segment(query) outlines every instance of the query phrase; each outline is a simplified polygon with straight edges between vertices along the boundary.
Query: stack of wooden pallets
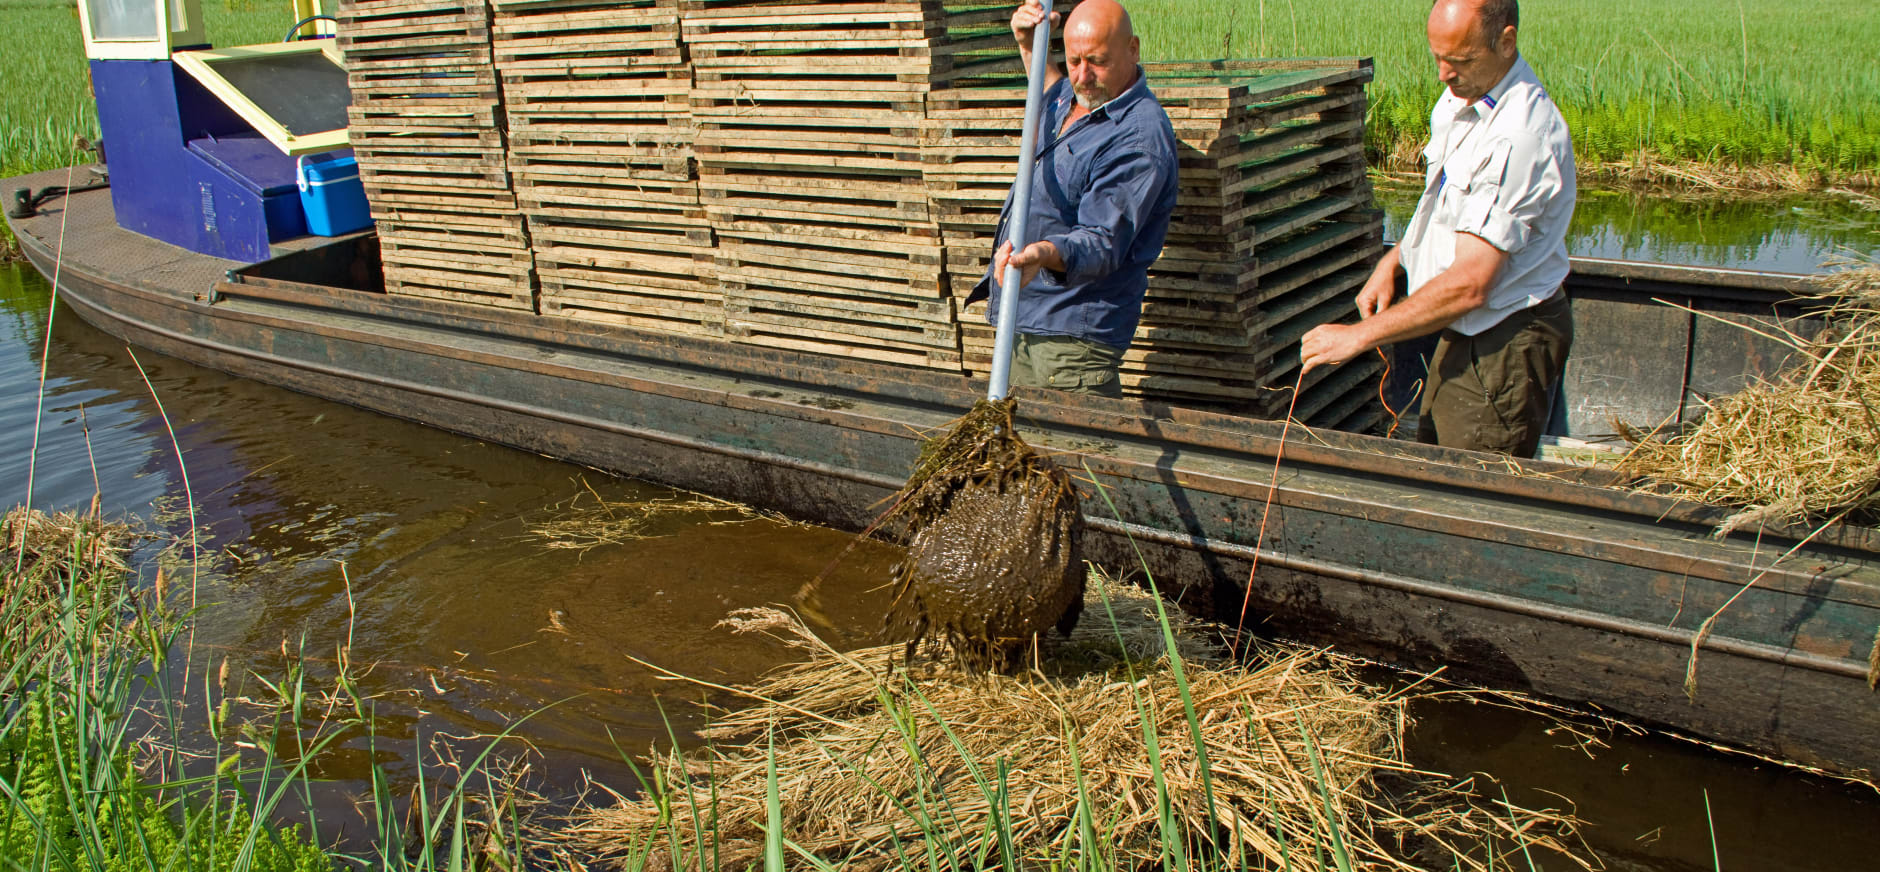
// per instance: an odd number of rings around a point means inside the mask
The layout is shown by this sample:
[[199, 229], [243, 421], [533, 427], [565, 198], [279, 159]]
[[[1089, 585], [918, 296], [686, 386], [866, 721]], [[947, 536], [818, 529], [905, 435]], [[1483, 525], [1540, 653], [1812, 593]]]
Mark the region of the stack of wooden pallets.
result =
[[494, 49], [508, 120], [509, 164], [534, 243], [543, 313], [649, 329], [716, 337], [722, 333], [723, 301], [711, 278], [714, 238], [701, 206], [692, 162], [695, 131], [687, 105], [691, 79], [680, 42], [678, 0], [495, 0]]
[[[1151, 272], [1142, 325], [1124, 363], [1125, 390], [1135, 395], [1225, 406], [1270, 417], [1286, 413], [1297, 374], [1298, 342], [1308, 328], [1354, 314], [1351, 299], [1381, 250], [1381, 217], [1371, 210], [1362, 152], [1363, 87], [1372, 74], [1368, 62], [1330, 61], [1252, 61], [1149, 65], [1150, 84], [1170, 116], [1181, 144], [1181, 192], [1165, 250]], [[948, 267], [956, 293], [963, 293], [982, 275], [1013, 168], [1022, 91], [1012, 82], [1001, 88], [967, 89], [934, 97], [926, 141], [929, 183], [948, 247]], [[1316, 425], [1361, 427], [1377, 417], [1378, 361], [1367, 359], [1309, 375], [1293, 414]], [[982, 372], [991, 357], [992, 333], [980, 304], [962, 315], [967, 368]]]
[[338, 37], [353, 95], [348, 130], [380, 237], [388, 292], [527, 310], [534, 309], [533, 262], [529, 241], [509, 178], [503, 137], [501, 100], [492, 64], [488, 8], [485, 0], [343, 0], [338, 11]]
[[924, 182], [920, 143], [929, 91], [991, 73], [1009, 74], [1018, 67], [1008, 27], [1011, 3], [928, 0], [682, 0], [684, 38], [695, 76], [690, 109], [697, 123], [701, 196], [719, 238], [717, 279], [725, 294], [727, 335], [739, 341], [958, 371], [960, 366], [957, 312], [943, 275], [943, 248]]
[[[937, 369], [984, 371], [993, 341], [981, 307], [962, 313], [958, 301], [983, 273], [1015, 163], [1025, 89], [1008, 26], [1012, 0], [345, 0], [339, 37], [355, 93], [351, 130], [384, 246], [388, 290], [645, 328]], [[1276, 416], [1291, 403], [1299, 339], [1311, 326], [1355, 315], [1349, 300], [1382, 247], [1362, 159], [1367, 61], [1323, 60], [1150, 64], [1149, 77], [1182, 142], [1181, 194], [1164, 255], [1152, 269], [1141, 330], [1123, 368], [1129, 393]], [[1311, 374], [1293, 412], [1314, 424], [1359, 426], [1376, 413], [1377, 364], [1366, 360]]]

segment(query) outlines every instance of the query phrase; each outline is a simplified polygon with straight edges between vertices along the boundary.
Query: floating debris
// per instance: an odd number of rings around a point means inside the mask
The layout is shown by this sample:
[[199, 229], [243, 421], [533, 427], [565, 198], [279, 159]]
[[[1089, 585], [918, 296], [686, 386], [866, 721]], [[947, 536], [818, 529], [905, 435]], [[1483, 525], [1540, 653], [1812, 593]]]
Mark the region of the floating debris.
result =
[[546, 518], [528, 523], [527, 534], [552, 549], [569, 549], [585, 552], [601, 546], [618, 545], [657, 537], [658, 521], [675, 516], [707, 516], [705, 524], [740, 524], [777, 517], [743, 504], [693, 493], [640, 499], [612, 500], [603, 497], [583, 480], [586, 491], [548, 509]]

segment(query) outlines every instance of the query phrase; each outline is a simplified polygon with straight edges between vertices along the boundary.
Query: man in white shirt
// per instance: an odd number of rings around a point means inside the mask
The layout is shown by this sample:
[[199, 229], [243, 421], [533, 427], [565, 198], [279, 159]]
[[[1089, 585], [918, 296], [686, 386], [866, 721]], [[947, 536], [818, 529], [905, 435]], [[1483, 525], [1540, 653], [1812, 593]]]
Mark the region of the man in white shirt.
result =
[[[1345, 362], [1383, 345], [1443, 330], [1429, 367], [1419, 416], [1419, 441], [1526, 457], [1535, 454], [1571, 343], [1571, 322], [1562, 283], [1569, 269], [1565, 240], [1576, 197], [1575, 165], [1567, 126], [1516, 45], [1518, 10], [1515, 0], [1438, 0], [1428, 22], [1428, 38], [1441, 81], [1449, 87], [1433, 109], [1424, 192], [1402, 240], [1380, 263], [1356, 298], [1360, 322], [1319, 326], [1302, 338], [1303, 369]], [[1408, 297], [1395, 300], [1395, 273], [1400, 267], [1407, 272]]]

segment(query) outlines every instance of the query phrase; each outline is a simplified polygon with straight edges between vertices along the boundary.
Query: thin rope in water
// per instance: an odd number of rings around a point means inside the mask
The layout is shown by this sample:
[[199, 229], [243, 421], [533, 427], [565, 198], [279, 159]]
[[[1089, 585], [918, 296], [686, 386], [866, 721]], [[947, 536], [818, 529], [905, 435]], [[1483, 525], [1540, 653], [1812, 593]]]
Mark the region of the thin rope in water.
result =
[[[70, 212], [70, 192], [76, 165], [68, 165], [65, 196], [66, 206], [61, 211], [60, 229], [55, 247], [55, 258], [45, 335], [42, 351], [34, 418], [33, 436], [29, 453], [25, 498], [22, 505], [30, 511], [35, 481], [37, 452], [39, 448], [50, 348], [58, 298], [60, 273], [62, 269], [63, 249]], [[15, 576], [23, 571], [24, 536], [16, 553]]]
[[1275, 455], [1274, 468], [1254, 545], [1254, 553], [1239, 615], [1236, 622], [1234, 637], [1229, 649], [1237, 655], [1241, 652], [1241, 641], [1246, 614], [1250, 603], [1254, 580], [1260, 562], [1261, 546], [1264, 541], [1271, 510], [1277, 491], [1277, 484], [1287, 439], [1306, 371], [1302, 366], [1293, 388]]

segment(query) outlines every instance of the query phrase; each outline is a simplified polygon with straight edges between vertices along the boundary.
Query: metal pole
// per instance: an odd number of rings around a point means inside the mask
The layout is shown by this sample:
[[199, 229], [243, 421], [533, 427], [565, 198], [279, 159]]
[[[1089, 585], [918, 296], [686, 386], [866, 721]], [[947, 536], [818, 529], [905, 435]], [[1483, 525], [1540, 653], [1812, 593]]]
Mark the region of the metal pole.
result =
[[[1013, 207], [1008, 238], [1014, 255], [1025, 248], [1038, 128], [1041, 122], [1044, 85], [1050, 57], [1051, 14], [1054, 0], [1041, 0], [1043, 19], [1035, 30], [1018, 169], [1013, 191]], [[1009, 392], [1010, 370], [1016, 336], [1017, 301], [1020, 291], [1021, 269], [1008, 265], [1003, 275], [992, 368], [988, 388], [988, 400], [1003, 400]]]

